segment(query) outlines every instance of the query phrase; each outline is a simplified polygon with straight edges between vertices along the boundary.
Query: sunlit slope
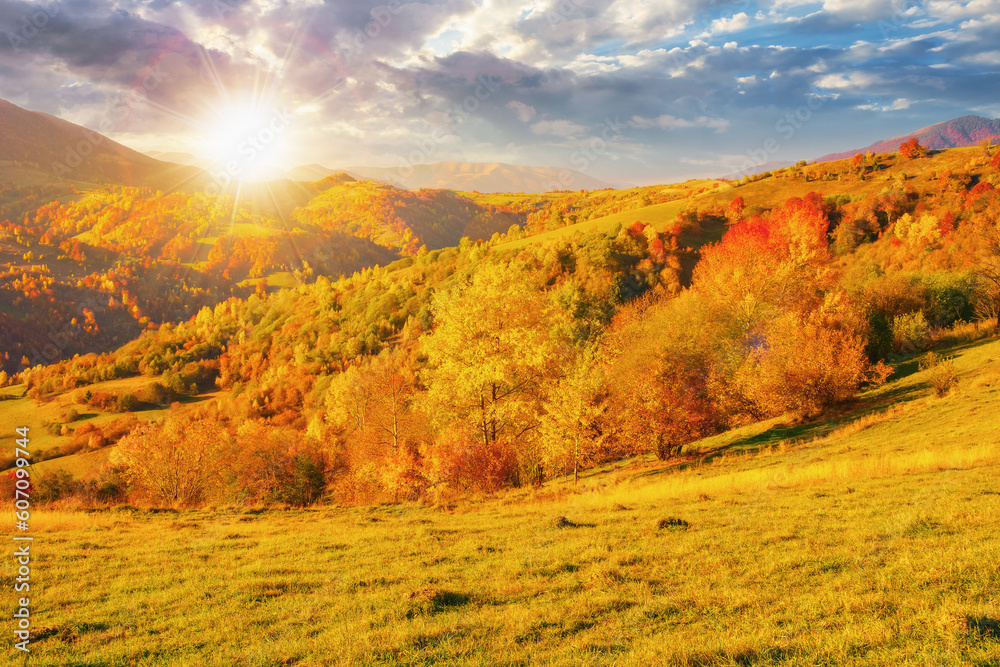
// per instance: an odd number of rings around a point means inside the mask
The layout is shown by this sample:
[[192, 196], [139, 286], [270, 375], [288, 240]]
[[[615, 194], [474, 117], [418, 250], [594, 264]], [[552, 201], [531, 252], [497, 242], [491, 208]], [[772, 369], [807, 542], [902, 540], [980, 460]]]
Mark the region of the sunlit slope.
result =
[[[959, 384], [951, 395], [933, 399], [924, 374], [904, 363], [896, 380], [863, 396], [854, 411], [830, 422], [807, 425], [766, 423], [699, 443], [703, 464], [612, 467], [591, 473], [576, 487], [564, 480], [457, 507], [327, 508], [303, 512], [222, 510], [147, 513], [130, 510], [94, 514], [32, 513], [33, 529], [46, 537], [48, 583], [38, 591], [34, 615], [46, 629], [33, 638], [33, 664], [239, 664], [249, 652], [262, 664], [401, 665], [867, 665], [995, 665], [1000, 651], [1000, 569], [996, 517], [1000, 507], [1000, 432], [993, 407], [1000, 396], [1000, 341], [954, 347]], [[100, 578], [85, 566], [99, 555]]]
[[[563, 238], [570, 238], [577, 234], [585, 234], [596, 231], [606, 233], [619, 226], [628, 226], [638, 221], [652, 225], [661, 232], [674, 222], [677, 215], [692, 205], [696, 206], [710, 194], [731, 189], [730, 183], [714, 180], [695, 180], [682, 184], [633, 189], [637, 192], [653, 190], [662, 195], [683, 197], [672, 201], [633, 208], [533, 235], [497, 246], [504, 250], [515, 250], [534, 243], [542, 243]], [[591, 193], [591, 196], [597, 196], [601, 193]]]
[[[599, 230], [605, 233], [619, 225], [628, 226], [637, 221], [651, 224], [659, 231], [670, 228], [678, 214], [687, 211], [715, 211], [723, 214], [736, 197], [741, 197], [749, 214], [777, 207], [793, 197], [803, 197], [815, 191], [825, 197], [858, 200], [898, 185], [922, 189], [935, 181], [946, 171], [965, 171], [971, 160], [983, 151], [978, 147], [932, 151], [928, 157], [901, 162], [895, 153], [880, 155], [877, 168], [861, 176], [852, 169], [849, 160], [794, 166], [758, 175], [742, 181], [694, 181], [662, 187], [660, 191], [681, 194], [682, 199], [628, 210], [526, 237], [498, 246], [504, 249], [518, 249], [533, 243], [540, 243]], [[718, 240], [717, 230], [709, 230], [703, 238], [683, 239], [684, 244], [696, 247], [706, 242]]]

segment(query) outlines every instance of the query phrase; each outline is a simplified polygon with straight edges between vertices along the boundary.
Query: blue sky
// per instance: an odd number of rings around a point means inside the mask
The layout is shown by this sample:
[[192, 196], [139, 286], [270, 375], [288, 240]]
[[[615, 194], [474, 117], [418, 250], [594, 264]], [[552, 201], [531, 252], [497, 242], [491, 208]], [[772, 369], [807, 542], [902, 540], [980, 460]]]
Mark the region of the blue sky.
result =
[[364, 165], [397, 167], [448, 160], [503, 162], [573, 168], [614, 183], [651, 183], [735, 172], [760, 159], [799, 160], [858, 147], [965, 114], [1000, 116], [1000, 0], [943, 1], [846, 0], [757, 2], [713, 0], [436, 0], [405, 2], [252, 0], [11, 2], [0, 2], [0, 98], [92, 127], [140, 150], [176, 150], [214, 157], [259, 128], [281, 126], [271, 158], [282, 166], [316, 162], [330, 167]]

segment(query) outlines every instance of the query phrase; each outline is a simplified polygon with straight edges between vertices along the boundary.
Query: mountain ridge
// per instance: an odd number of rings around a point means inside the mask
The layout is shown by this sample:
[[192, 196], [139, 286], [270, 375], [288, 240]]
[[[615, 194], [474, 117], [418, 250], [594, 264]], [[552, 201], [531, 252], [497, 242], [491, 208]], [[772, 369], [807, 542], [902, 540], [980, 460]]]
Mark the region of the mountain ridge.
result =
[[30, 166], [34, 171], [68, 181], [109, 182], [125, 185], [141, 185], [167, 189], [178, 188], [201, 180], [202, 172], [194, 167], [161, 161], [116, 142], [103, 134], [43, 112], [29, 110], [0, 98], [0, 161]]
[[1000, 119], [992, 119], [975, 115], [966, 115], [930, 125], [908, 133], [874, 142], [863, 148], [828, 154], [814, 160], [814, 162], [826, 162], [850, 158], [859, 153], [866, 153], [870, 151], [876, 154], [898, 151], [900, 144], [912, 137], [916, 137], [920, 143], [929, 149], [941, 149], [974, 146], [986, 139], [1000, 136]]

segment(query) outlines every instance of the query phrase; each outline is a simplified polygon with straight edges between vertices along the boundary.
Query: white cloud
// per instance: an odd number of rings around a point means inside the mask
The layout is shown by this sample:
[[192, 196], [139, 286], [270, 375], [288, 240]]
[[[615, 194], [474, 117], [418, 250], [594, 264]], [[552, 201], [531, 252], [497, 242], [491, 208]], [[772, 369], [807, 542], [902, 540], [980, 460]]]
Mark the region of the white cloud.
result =
[[522, 123], [527, 123], [533, 119], [536, 115], [536, 109], [533, 107], [518, 101], [510, 101], [505, 108], [512, 109]]
[[884, 106], [873, 103], [862, 105], [858, 105], [856, 108], [864, 110], [879, 111], [894, 111], [907, 109], [911, 106], [912, 101], [905, 98], [898, 98], [891, 104]]
[[586, 131], [585, 127], [574, 123], [568, 120], [554, 120], [552, 121], [540, 121], [530, 126], [532, 133], [540, 135], [550, 135], [562, 137], [569, 137], [579, 135]]
[[826, 75], [818, 79], [815, 83], [817, 87], [826, 89], [841, 90], [859, 91], [882, 85], [884, 82], [878, 75], [866, 72], [852, 72], [847, 74], [832, 74]]
[[1000, 0], [973, 0], [965, 3], [955, 2], [951, 0], [930, 0], [926, 6], [927, 12], [932, 16], [952, 21], [967, 18], [976, 18], [1000, 13]]
[[638, 129], [660, 129], [671, 130], [691, 128], [705, 128], [720, 132], [726, 130], [730, 124], [728, 120], [704, 116], [700, 116], [691, 121], [670, 115], [663, 115], [651, 119], [635, 116], [629, 121], [629, 125]]
[[750, 20], [748, 16], [745, 12], [741, 12], [729, 18], [721, 18], [713, 21], [709, 30], [709, 34], [715, 35], [739, 32], [747, 28]]

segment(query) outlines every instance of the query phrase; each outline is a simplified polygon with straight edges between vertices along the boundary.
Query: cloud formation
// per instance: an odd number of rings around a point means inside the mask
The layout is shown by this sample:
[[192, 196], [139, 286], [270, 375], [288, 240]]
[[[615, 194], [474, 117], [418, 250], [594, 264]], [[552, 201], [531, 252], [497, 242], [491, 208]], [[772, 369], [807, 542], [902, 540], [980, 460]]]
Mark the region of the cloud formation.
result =
[[[297, 163], [394, 165], [418, 149], [430, 160], [504, 161], [561, 167], [613, 125], [621, 130], [598, 159], [588, 162], [590, 176], [620, 182], [660, 182], [719, 172], [717, 166], [757, 153], [768, 139], [781, 138], [771, 160], [795, 160], [848, 149], [960, 115], [997, 108], [995, 93], [1000, 83], [1000, 0], [902, 2], [898, 0], [663, 0], [644, 2], [629, 0], [493, 0], [481, 3], [474, 0], [195, 0], [69, 0], [47, 4], [0, 0], [0, 97], [95, 128], [113, 114], [116, 138], [141, 150], [200, 150], [228, 117], [248, 108], [282, 110], [290, 115], [288, 137]], [[781, 122], [806, 107], [810, 118], [785, 139]]]

